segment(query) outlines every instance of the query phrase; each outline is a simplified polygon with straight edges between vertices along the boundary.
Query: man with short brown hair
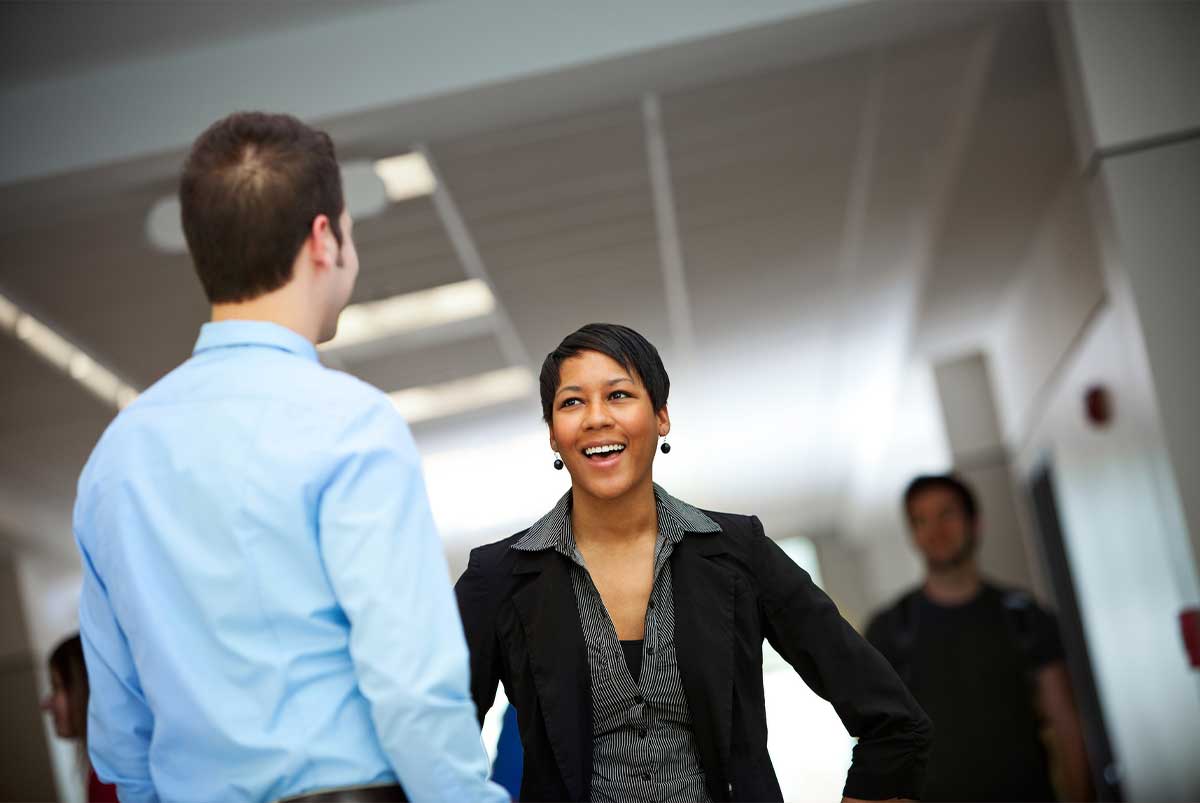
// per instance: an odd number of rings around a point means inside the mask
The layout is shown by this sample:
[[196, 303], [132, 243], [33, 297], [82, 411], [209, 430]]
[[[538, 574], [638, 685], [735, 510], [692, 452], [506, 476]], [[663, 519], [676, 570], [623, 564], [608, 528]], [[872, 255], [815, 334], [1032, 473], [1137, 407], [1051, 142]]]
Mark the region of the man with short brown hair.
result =
[[74, 528], [85, 570], [79, 614], [92, 691], [88, 733], [91, 758], [99, 776], [118, 785], [122, 800], [222, 801], [315, 800], [508, 800], [502, 789], [487, 780], [488, 766], [468, 689], [467, 649], [411, 435], [385, 394], [319, 363], [315, 345], [333, 337], [358, 275], [358, 258], [330, 137], [286, 116], [242, 112], [218, 121], [198, 138], [184, 168], [180, 194], [184, 229], [197, 272], [213, 309], [191, 356], [120, 413], [101, 438], [80, 478]]
[[1055, 622], [1025, 591], [1000, 586], [983, 578], [976, 557], [981, 524], [978, 504], [971, 489], [954, 475], [933, 475], [914, 478], [906, 490], [903, 502], [913, 541], [928, 569], [924, 583], [875, 616], [866, 630], [866, 637], [891, 663], [933, 722], [935, 736], [921, 799], [931, 801], [1046, 801], [1055, 799], [1046, 750], [1039, 735], [1043, 722], [1051, 726], [1065, 794], [1072, 800], [1086, 799], [1090, 794], [1086, 756]]

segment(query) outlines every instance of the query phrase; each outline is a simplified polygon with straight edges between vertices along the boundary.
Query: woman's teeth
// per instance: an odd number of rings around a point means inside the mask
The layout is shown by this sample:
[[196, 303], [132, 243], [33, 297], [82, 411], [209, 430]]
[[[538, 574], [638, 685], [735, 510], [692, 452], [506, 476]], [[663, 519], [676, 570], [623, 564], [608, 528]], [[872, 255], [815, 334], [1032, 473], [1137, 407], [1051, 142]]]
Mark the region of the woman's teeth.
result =
[[603, 456], [614, 453], [618, 453], [624, 450], [625, 446], [617, 444], [611, 444], [595, 447], [590, 447], [584, 450], [585, 455], [590, 458], [592, 457]]

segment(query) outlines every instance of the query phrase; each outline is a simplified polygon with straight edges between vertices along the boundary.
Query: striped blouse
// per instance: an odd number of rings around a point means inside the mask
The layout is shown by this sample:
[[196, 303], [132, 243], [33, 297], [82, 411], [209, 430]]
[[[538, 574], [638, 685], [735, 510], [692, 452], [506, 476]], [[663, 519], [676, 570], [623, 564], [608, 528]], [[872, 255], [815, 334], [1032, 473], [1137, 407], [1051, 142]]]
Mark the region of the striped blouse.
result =
[[676, 499], [655, 484], [658, 527], [654, 561], [654, 578], [646, 618], [640, 678], [632, 678], [613, 624], [576, 545], [570, 523], [571, 492], [565, 493], [553, 510], [535, 524], [512, 549], [531, 551], [554, 549], [569, 559], [574, 592], [587, 649], [591, 680], [593, 719], [591, 799], [598, 801], [710, 801], [692, 729], [691, 716], [678, 669], [674, 641], [674, 609], [669, 557], [686, 532], [720, 532], [720, 526], [699, 510]]

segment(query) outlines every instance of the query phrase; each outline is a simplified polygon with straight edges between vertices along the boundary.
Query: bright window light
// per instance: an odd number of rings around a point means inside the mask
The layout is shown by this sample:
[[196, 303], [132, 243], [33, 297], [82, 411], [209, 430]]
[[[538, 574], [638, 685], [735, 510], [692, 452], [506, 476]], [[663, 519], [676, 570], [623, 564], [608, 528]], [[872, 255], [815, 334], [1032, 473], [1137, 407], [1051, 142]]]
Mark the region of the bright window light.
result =
[[426, 290], [397, 296], [377, 301], [348, 306], [340, 315], [336, 338], [322, 345], [322, 350], [335, 350], [412, 331], [479, 317], [491, 314], [495, 306], [494, 298], [486, 283], [475, 278]]
[[417, 152], [377, 160], [374, 164], [375, 172], [383, 182], [388, 199], [393, 202], [399, 202], [413, 198], [431, 194], [436, 186], [436, 180], [423, 155]]
[[113, 373], [44, 323], [24, 312], [12, 301], [0, 294], [0, 326], [13, 332], [17, 338], [44, 359], [66, 374], [100, 399], [121, 409], [137, 398], [137, 390], [124, 383]]
[[512, 367], [440, 384], [411, 388], [391, 393], [390, 398], [402, 415], [411, 423], [444, 417], [524, 397], [532, 391], [534, 384], [532, 374], [525, 367]]

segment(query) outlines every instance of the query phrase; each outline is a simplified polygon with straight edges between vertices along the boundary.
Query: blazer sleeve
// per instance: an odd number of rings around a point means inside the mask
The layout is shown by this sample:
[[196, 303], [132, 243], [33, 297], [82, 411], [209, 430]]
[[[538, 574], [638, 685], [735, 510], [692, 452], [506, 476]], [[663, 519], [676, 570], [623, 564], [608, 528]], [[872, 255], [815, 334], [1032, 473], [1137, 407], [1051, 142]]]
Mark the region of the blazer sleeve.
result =
[[470, 690], [477, 709], [477, 717], [481, 725], [487, 713], [494, 703], [497, 685], [500, 678], [499, 663], [500, 656], [495, 628], [496, 601], [490, 591], [488, 579], [479, 550], [472, 550], [466, 570], [454, 586], [469, 651], [470, 679]]
[[858, 738], [844, 791], [845, 796], [864, 799], [918, 798], [932, 737], [931, 723], [884, 657], [869, 644], [842, 618], [834, 604], [774, 541], [765, 536], [760, 520], [753, 516], [752, 553], [766, 638], [816, 693], [830, 702], [851, 735]]

